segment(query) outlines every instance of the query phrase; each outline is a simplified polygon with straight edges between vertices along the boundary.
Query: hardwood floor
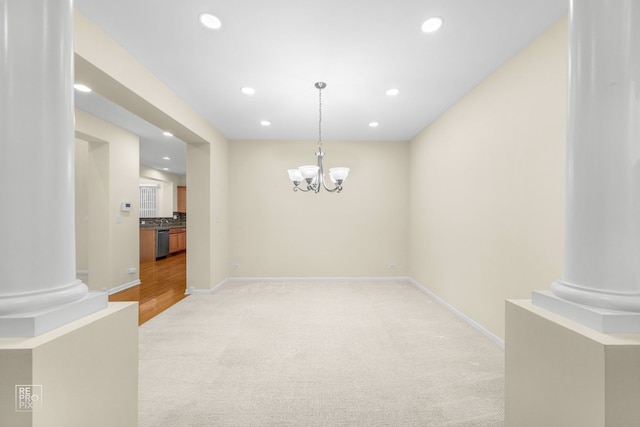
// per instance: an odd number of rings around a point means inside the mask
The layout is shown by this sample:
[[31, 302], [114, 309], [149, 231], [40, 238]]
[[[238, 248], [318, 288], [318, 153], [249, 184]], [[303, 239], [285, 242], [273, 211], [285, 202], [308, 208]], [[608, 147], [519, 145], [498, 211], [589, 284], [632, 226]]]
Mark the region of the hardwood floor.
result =
[[141, 284], [109, 296], [109, 301], [137, 301], [139, 305], [139, 326], [182, 299], [186, 297], [185, 293], [186, 287], [186, 252], [182, 251], [159, 261], [140, 263], [140, 278]]

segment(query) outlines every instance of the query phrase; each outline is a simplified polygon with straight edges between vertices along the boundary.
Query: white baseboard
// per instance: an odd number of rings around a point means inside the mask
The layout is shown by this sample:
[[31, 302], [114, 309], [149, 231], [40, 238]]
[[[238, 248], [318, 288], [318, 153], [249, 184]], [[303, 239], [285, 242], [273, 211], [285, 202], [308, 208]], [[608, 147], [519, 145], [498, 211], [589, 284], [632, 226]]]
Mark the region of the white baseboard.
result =
[[293, 276], [291, 277], [230, 277], [225, 280], [229, 282], [270, 282], [293, 281], [328, 281], [332, 282], [349, 281], [410, 281], [410, 277], [369, 277], [365, 276], [325, 277], [297, 277]]
[[185, 294], [188, 295], [197, 295], [212, 294], [216, 292], [231, 281], [228, 277], [227, 279], [225, 279], [221, 282], [210, 289], [197, 289], [192, 287], [185, 290]]
[[184, 293], [193, 295], [202, 294], [213, 294], [227, 284], [235, 282], [269, 282], [292, 281], [395, 281], [408, 282], [437, 302], [484, 335], [489, 339], [502, 348], [505, 348], [505, 341], [469, 317], [410, 277], [402, 276], [399, 277], [229, 277], [210, 289], [198, 289], [190, 288]]
[[86, 284], [88, 280], [88, 270], [76, 270], [76, 278], [83, 281]]
[[[140, 284], [142, 282], [138, 279], [131, 282], [120, 285], [109, 289], [103, 288], [98, 292], [106, 292], [111, 295], [124, 290]], [[88, 270], [76, 270], [76, 278], [83, 281], [86, 284], [90, 285], [88, 282], [88, 277], [89, 273]]]
[[197, 295], [198, 294], [212, 294], [214, 293], [227, 284], [235, 282], [272, 282], [295, 281], [333, 281], [337, 282], [342, 281], [411, 281], [410, 277], [229, 277], [224, 280], [210, 289], [202, 289], [190, 288], [186, 290], [185, 294]]
[[470, 325], [488, 338], [502, 348], [505, 349], [505, 344], [504, 340], [497, 336], [481, 325], [457, 309], [416, 281], [410, 278], [410, 282], [418, 289], [446, 308], [458, 317]]
[[135, 286], [140, 284], [141, 282], [138, 278], [137, 280], [117, 286], [108, 290], [108, 294], [111, 295], [124, 290]]

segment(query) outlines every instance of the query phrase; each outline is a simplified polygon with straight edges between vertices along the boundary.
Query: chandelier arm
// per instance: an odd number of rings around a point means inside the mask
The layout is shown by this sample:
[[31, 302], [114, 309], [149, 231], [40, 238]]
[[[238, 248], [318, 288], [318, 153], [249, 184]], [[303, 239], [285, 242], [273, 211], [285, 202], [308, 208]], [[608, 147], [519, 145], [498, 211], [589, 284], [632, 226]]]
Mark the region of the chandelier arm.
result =
[[323, 183], [323, 185], [326, 191], [331, 192], [336, 192], [340, 193], [342, 191], [343, 187], [341, 186], [336, 186], [335, 188], [331, 189], [326, 186], [327, 185]]
[[302, 188], [304, 187], [294, 186], [293, 189], [294, 192], [298, 191], [307, 192], [311, 190], [312, 188], [309, 186], [307, 186], [307, 189]]
[[[319, 169], [318, 174], [319, 176], [318, 181], [323, 185], [324, 189], [330, 192], [339, 192], [343, 189], [341, 185], [337, 185], [331, 190], [326, 184], [324, 177], [323, 159], [324, 155], [320, 147], [316, 154], [317, 158], [317, 162]], [[320, 186], [318, 184], [318, 192]]]

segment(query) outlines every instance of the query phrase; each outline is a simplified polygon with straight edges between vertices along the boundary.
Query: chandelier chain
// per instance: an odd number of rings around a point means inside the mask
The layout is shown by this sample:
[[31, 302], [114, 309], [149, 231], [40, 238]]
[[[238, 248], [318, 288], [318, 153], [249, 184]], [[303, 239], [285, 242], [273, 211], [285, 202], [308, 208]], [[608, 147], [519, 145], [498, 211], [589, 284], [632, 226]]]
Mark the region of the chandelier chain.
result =
[[318, 147], [322, 147], [323, 143], [322, 142], [322, 87], [319, 87], [319, 127], [318, 134], [319, 132], [318, 141]]

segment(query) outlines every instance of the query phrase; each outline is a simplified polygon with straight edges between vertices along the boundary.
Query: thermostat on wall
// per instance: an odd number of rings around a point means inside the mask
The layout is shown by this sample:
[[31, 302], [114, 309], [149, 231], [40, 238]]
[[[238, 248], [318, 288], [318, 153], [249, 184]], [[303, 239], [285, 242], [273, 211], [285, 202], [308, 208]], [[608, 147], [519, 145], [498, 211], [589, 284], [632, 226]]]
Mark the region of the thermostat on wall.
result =
[[121, 211], [124, 212], [129, 212], [132, 210], [132, 206], [130, 202], [122, 202], [121, 205]]

